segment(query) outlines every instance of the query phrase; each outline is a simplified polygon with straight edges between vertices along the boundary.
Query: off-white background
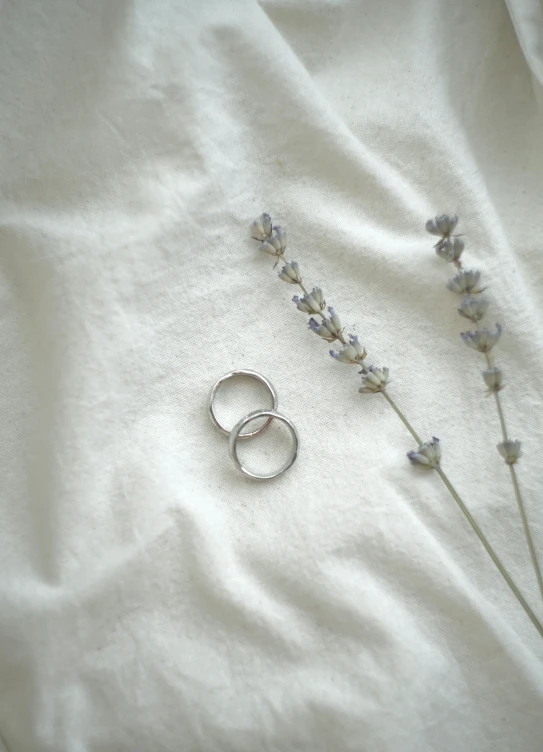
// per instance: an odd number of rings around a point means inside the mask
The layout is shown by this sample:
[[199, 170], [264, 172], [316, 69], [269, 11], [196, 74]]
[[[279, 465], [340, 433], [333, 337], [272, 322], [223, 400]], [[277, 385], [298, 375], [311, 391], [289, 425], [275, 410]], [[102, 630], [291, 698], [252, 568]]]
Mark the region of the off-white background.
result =
[[[411, 469], [404, 456], [414, 443], [381, 397], [358, 395], [356, 371], [333, 361], [290, 302], [291, 292], [248, 238], [248, 224], [263, 209], [290, 229], [289, 255], [300, 262], [308, 285], [321, 284], [349, 330], [359, 334], [374, 363], [391, 367], [391, 391], [422, 435], [442, 438], [444, 466], [542, 618], [505, 466], [495, 450], [500, 432], [492, 401], [482, 399], [481, 359], [461, 343], [457, 299], [443, 288], [449, 269], [433, 255], [423, 222], [435, 212], [458, 211], [467, 243], [466, 258], [491, 280], [492, 320], [506, 327], [498, 355], [509, 382], [503, 397], [512, 434], [525, 442], [519, 474], [540, 552], [543, 547], [542, 466], [543, 141], [541, 101], [543, 9], [537, 0], [411, 0], [214, 0], [200, 1], [4, 0], [0, 12], [0, 373], [0, 733], [9, 752], [536, 752], [542, 748], [542, 642], [436, 477]], [[224, 438], [212, 429], [205, 412], [206, 393], [215, 379], [234, 366], [259, 369], [278, 386], [281, 409], [297, 423], [303, 443], [298, 463], [277, 482], [255, 485], [234, 472]]]

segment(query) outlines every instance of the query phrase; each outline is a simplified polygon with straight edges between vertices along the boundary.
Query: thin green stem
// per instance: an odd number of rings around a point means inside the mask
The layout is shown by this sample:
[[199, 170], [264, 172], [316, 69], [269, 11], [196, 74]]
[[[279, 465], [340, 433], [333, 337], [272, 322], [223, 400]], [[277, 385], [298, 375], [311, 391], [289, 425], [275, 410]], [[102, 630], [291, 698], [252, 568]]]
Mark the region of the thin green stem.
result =
[[509, 465], [512, 482], [515, 492], [516, 499], [524, 530], [525, 535], [527, 542], [539, 589], [542, 598], [543, 600], [543, 580], [529, 524], [519, 486], [514, 465]]
[[466, 518], [470, 525], [513, 593], [541, 636], [543, 638], [543, 627], [538, 619], [524, 598], [522, 594], [497, 555], [480, 527], [471, 514], [454, 487], [439, 465], [436, 469], [437, 473]]
[[[543, 578], [532, 536], [530, 527], [515, 469], [513, 465], [509, 465], [512, 483], [518, 508], [522, 523], [524, 532], [537, 582], [541, 597], [543, 601]], [[502, 407], [500, 395], [498, 391], [494, 391], [493, 394], [499, 419], [503, 441], [508, 442], [508, 435], [504, 412]], [[485, 357], [490, 368], [492, 365], [493, 361], [487, 353]]]
[[503, 440], [506, 441], [508, 440], [507, 430], [503, 411], [500, 398], [498, 390], [493, 392], [498, 413]]
[[398, 407], [386, 391], [382, 391], [381, 393], [395, 412], [418, 444], [420, 446], [424, 443], [417, 434], [403, 413]]

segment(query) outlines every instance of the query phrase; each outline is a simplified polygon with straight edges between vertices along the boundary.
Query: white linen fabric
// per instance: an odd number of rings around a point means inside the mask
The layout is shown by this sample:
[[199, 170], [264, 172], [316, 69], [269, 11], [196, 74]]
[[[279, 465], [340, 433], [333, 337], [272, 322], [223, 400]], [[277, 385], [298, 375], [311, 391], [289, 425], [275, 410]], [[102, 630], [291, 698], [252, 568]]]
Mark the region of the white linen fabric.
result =
[[[543, 615], [507, 471], [495, 448], [500, 436], [494, 402], [483, 399], [482, 358], [462, 344], [456, 297], [443, 287], [451, 269], [435, 256], [423, 222], [437, 212], [459, 212], [467, 266], [480, 268], [490, 284], [491, 320], [505, 324], [498, 357], [506, 375], [505, 407], [512, 436], [524, 441], [519, 474], [537, 547], [543, 556], [541, 451], [543, 446], [542, 215], [541, 3], [524, 0], [388, 0], [118, 0], [6, 1], [0, 10], [0, 369], [0, 545], [0, 734], [8, 752], [349, 752], [534, 752], [542, 748], [542, 642], [437, 476], [411, 468], [404, 455], [415, 443], [380, 395], [359, 395], [356, 369], [334, 362], [290, 300], [292, 293], [248, 236], [249, 223], [263, 210], [289, 229], [289, 256], [300, 263], [307, 285], [320, 284], [348, 330], [359, 334], [373, 363], [391, 367], [391, 393], [424, 438], [441, 437], [446, 470], [537, 613]], [[232, 368], [254, 368], [269, 377], [280, 393], [280, 409], [298, 425], [302, 448], [296, 466], [275, 482], [255, 484], [234, 471], [224, 438], [211, 427], [204, 407], [208, 390], [218, 377]], [[271, 435], [258, 456], [271, 462], [282, 447]], [[246, 408], [260, 407], [247, 391]]]

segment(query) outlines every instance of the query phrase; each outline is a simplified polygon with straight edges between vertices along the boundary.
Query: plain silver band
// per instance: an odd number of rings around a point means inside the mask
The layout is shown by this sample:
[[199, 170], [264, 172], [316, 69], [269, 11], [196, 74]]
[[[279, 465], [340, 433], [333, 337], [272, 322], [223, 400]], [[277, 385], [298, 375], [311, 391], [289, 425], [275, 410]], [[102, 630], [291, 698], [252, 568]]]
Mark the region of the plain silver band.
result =
[[[217, 418], [214, 411], [214, 402], [216, 394], [220, 386], [226, 381], [232, 378], [239, 377], [248, 377], [253, 378], [259, 381], [266, 387], [272, 398], [272, 410], [276, 412], [278, 405], [278, 396], [274, 387], [268, 379], [255, 371], [242, 369], [238, 369], [230, 372], [221, 377], [214, 385], [211, 390], [208, 399], [208, 412], [212, 422], [218, 430], [226, 436], [230, 436], [231, 432], [220, 423]], [[256, 436], [266, 429], [274, 418], [270, 417], [260, 428], [248, 433], [238, 435], [238, 439], [248, 439]]]
[[[257, 480], [267, 480], [272, 479], [282, 474], [292, 466], [297, 457], [299, 445], [299, 435], [293, 423], [286, 417], [272, 410], [257, 410], [247, 415], [237, 423], [230, 433], [229, 446], [229, 452], [232, 459], [237, 468], [248, 477]], [[268, 417], [266, 425], [274, 419], [281, 421], [289, 428], [293, 439], [293, 445], [291, 453], [285, 465], [277, 471], [271, 474], [263, 475], [259, 475], [254, 473], [243, 466], [240, 461], [237, 454], [237, 441], [242, 438], [251, 434], [244, 435], [240, 433], [243, 427], [251, 421], [263, 417]]]

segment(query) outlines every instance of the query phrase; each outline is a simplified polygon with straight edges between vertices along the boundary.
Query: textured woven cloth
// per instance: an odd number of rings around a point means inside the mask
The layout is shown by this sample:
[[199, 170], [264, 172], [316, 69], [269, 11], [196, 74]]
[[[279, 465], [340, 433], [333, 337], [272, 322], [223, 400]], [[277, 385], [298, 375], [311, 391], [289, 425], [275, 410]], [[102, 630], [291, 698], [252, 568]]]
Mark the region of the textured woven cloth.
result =
[[[542, 554], [543, 216], [542, 5], [536, 0], [388, 0], [118, 0], [4, 0], [0, 7], [0, 734], [9, 752], [532, 752], [542, 749], [543, 643], [436, 475], [411, 467], [404, 456], [415, 443], [381, 395], [359, 395], [356, 369], [334, 362], [290, 300], [293, 293], [249, 237], [249, 223], [263, 210], [289, 229], [288, 257], [298, 260], [308, 286], [321, 285], [348, 330], [359, 335], [373, 363], [391, 368], [391, 393], [423, 438], [441, 438], [444, 467], [535, 610], [543, 615], [506, 467], [494, 448], [501, 435], [493, 401], [483, 399], [482, 359], [461, 342], [458, 298], [444, 288], [450, 269], [435, 256], [423, 223], [436, 212], [459, 212], [467, 266], [480, 268], [489, 284], [490, 320], [505, 326], [497, 357], [508, 381], [503, 401], [512, 436], [524, 442], [519, 474], [538, 551]], [[206, 414], [206, 394], [215, 380], [232, 368], [254, 368], [269, 377], [280, 393], [280, 409], [296, 423], [302, 440], [299, 460], [276, 482], [255, 484], [237, 473]], [[220, 407], [231, 420], [262, 405], [262, 395], [241, 385]], [[253, 463], [274, 462], [285, 448], [278, 430], [244, 448]]]

